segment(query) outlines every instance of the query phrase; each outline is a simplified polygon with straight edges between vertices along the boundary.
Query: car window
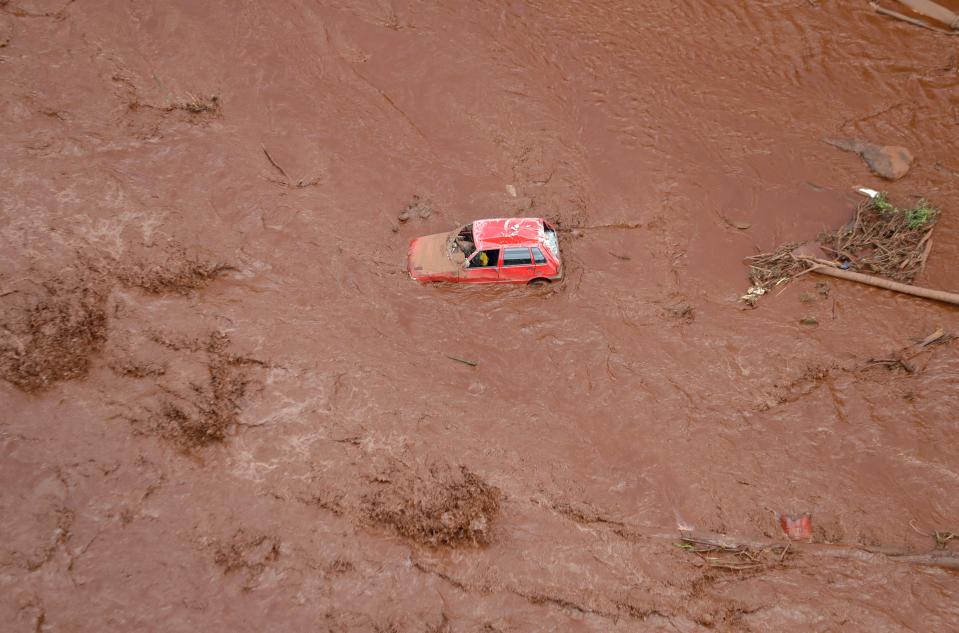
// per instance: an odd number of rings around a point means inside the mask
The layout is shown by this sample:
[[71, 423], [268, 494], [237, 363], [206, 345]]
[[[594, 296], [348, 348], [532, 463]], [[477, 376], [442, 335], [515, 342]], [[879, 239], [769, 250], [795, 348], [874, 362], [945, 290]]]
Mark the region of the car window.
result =
[[527, 247], [504, 248], [504, 255], [503, 266], [529, 265], [533, 263], [530, 254], [530, 249]]
[[468, 268], [480, 268], [497, 267], [499, 256], [499, 248], [477, 252], [469, 261]]
[[533, 247], [532, 250], [534, 260], [536, 264], [546, 264], [546, 259], [541, 250], [537, 247]]

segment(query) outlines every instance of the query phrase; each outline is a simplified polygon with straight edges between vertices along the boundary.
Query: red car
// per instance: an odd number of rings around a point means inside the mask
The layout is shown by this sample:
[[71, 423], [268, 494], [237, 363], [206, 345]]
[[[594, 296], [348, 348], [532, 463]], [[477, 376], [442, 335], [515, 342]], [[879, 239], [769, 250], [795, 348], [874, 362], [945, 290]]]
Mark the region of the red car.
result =
[[420, 237], [411, 242], [408, 252], [408, 270], [414, 280], [427, 282], [504, 283], [527, 283], [531, 285], [542, 285], [562, 278], [562, 265], [556, 231], [543, 218], [509, 218], [479, 220], [451, 232]]

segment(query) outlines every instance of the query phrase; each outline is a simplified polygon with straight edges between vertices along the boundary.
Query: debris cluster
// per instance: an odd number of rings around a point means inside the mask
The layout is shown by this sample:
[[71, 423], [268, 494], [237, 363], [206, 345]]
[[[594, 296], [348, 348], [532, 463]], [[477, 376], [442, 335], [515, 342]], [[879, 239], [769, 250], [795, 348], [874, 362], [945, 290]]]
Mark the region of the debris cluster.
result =
[[74, 279], [45, 282], [41, 295], [27, 298], [24, 304], [3, 314], [0, 332], [0, 376], [25, 392], [39, 392], [57, 382], [85, 377], [89, 370], [91, 357], [102, 349], [107, 339], [106, 303], [108, 291], [102, 281], [79, 273]]
[[748, 258], [750, 286], [742, 300], [752, 307], [767, 292], [814, 268], [830, 267], [835, 270], [834, 276], [841, 276], [844, 271], [864, 273], [906, 283], [912, 282], [923, 269], [932, 245], [932, 234], [939, 215], [939, 210], [923, 199], [910, 207], [897, 207], [889, 202], [885, 194], [877, 193], [859, 206], [852, 222], [836, 231], [821, 234], [816, 244], [786, 243], [775, 250]]
[[192, 384], [189, 393], [178, 393], [168, 390], [169, 396], [153, 414], [148, 422], [153, 431], [187, 449], [202, 447], [215, 442], [223, 441], [231, 429], [237, 424], [243, 398], [246, 393], [249, 379], [246, 368], [250, 366], [266, 366], [263, 361], [230, 352], [231, 341], [228, 335], [221, 332], [211, 332], [206, 340], [180, 341], [156, 335], [154, 341], [171, 349], [179, 351], [201, 352], [206, 355], [207, 380], [202, 384]]
[[898, 368], [910, 374], [916, 373], [917, 369], [913, 360], [929, 348], [936, 345], [942, 345], [950, 342], [957, 337], [939, 328], [917, 343], [902, 348], [884, 358], [871, 358], [861, 367], [860, 371], [879, 366], [892, 370]]
[[116, 375], [139, 379], [150, 377], [163, 376], [167, 371], [167, 367], [163, 364], [147, 360], [141, 360], [128, 357], [122, 358], [114, 358], [108, 364], [109, 367]]
[[433, 466], [424, 474], [407, 467], [401, 466], [394, 469], [387, 475], [377, 479], [378, 487], [364, 498], [365, 515], [373, 523], [390, 527], [400, 534], [422, 544], [431, 546], [446, 545], [453, 546], [466, 544], [485, 545], [491, 541], [491, 524], [500, 511], [500, 491], [465, 467], [455, 468]]
[[[112, 288], [119, 284], [140, 289], [154, 295], [176, 294], [185, 295], [203, 288], [225, 271], [233, 270], [232, 266], [189, 256], [181, 246], [173, 245], [161, 259], [153, 261], [141, 260], [131, 263], [110, 258], [79, 256], [74, 269], [63, 275], [39, 283], [39, 290], [22, 292], [23, 299], [0, 313], [0, 377], [27, 393], [42, 391], [57, 382], [82, 378], [88, 374], [92, 358], [103, 349], [108, 337], [107, 301]], [[125, 359], [110, 363], [111, 369], [118, 374], [138, 378], [161, 375], [166, 371], [162, 366]]]
[[704, 534], [682, 531], [680, 541], [676, 546], [699, 556], [705, 564], [712, 568], [723, 569], [731, 571], [741, 571], [783, 564], [789, 551], [789, 545], [776, 544], [757, 546], [736, 542], [732, 539], [717, 535]]
[[399, 222], [404, 223], [415, 215], [422, 219], [427, 219], [431, 216], [433, 211], [430, 199], [423, 199], [418, 195], [414, 195], [410, 203], [399, 214], [397, 218]]
[[913, 207], [899, 208], [890, 203], [885, 194], [880, 193], [858, 207], [853, 223], [833, 233], [826, 233], [820, 236], [818, 244], [845, 267], [869, 274], [873, 274], [908, 283], [912, 282], [922, 269], [932, 245], [932, 233], [940, 211], [921, 198]]
[[748, 259], [750, 267], [749, 276], [751, 285], [741, 299], [749, 305], [753, 307], [760, 298], [773, 288], [787, 282], [792, 278], [803, 272], [808, 267], [807, 263], [799, 260], [793, 255], [794, 251], [802, 245], [801, 243], [788, 243], [781, 246], [774, 251], [753, 256]]
[[[189, 294], [204, 287], [230, 266], [188, 256], [183, 248], [173, 247], [166, 257], [152, 263], [144, 260], [131, 263], [109, 259], [80, 258], [76, 269], [56, 279], [41, 282], [39, 291], [22, 292], [22, 300], [0, 313], [0, 377], [26, 393], [40, 392], [59, 382], [87, 377], [95, 357], [107, 346], [109, 324], [107, 305], [111, 290], [118, 284], [135, 287], [152, 294]], [[153, 341], [172, 350], [204, 354], [206, 379], [179, 390], [164, 387], [165, 397], [150, 413], [147, 420], [133, 419], [152, 431], [187, 448], [199, 447], [224, 439], [237, 421], [248, 383], [248, 369], [251, 365], [266, 366], [262, 361], [232, 353], [230, 337], [214, 331], [205, 339], [180, 341], [154, 334]], [[137, 379], [163, 377], [169, 372], [166, 363], [127, 354], [108, 354], [107, 365], [116, 375]]]
[[187, 295], [194, 291], [202, 289], [224, 272], [235, 270], [233, 266], [217, 262], [209, 261], [188, 254], [182, 247], [173, 246], [162, 260], [151, 262], [143, 260], [127, 265], [116, 263], [115, 267], [117, 279], [124, 285], [134, 287], [154, 295], [173, 294]]
[[219, 114], [221, 106], [219, 97], [215, 95], [208, 97], [199, 96], [188, 93], [188, 98], [181, 102], [177, 102], [168, 108], [173, 109], [180, 109], [193, 114], [210, 114], [214, 115]]
[[280, 538], [271, 535], [256, 533], [250, 533], [241, 528], [226, 542], [218, 543], [214, 555], [214, 562], [223, 569], [224, 575], [244, 570], [253, 576], [261, 573], [270, 564], [276, 561], [280, 554]]

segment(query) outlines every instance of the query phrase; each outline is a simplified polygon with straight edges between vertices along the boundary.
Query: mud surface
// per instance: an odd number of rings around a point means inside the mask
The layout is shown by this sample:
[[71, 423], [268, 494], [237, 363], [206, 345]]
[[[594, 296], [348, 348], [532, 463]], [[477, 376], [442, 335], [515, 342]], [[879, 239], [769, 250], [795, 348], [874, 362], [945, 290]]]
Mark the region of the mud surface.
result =
[[[957, 40], [874, 15], [865, 3], [811, 2], [305, 2], [0, 1], [0, 314], [0, 483], [0, 620], [8, 631], [537, 631], [934, 631], [959, 629], [959, 575], [865, 551], [929, 552], [936, 532], [959, 532], [959, 359], [956, 340], [926, 348], [903, 365], [876, 363], [941, 328], [959, 333], [956, 309], [807, 275], [745, 311], [746, 256], [837, 228], [853, 216], [852, 184], [887, 190], [902, 205], [924, 196], [943, 209], [921, 285], [959, 292], [959, 169]], [[408, 241], [480, 217], [543, 215], [561, 224], [567, 279], [547, 290], [418, 286], [403, 271]], [[824, 144], [822, 138], [851, 138], [908, 148], [916, 160], [907, 176], [891, 184], [871, 175], [858, 157]], [[677, 526], [780, 545], [714, 557], [677, 546]], [[786, 548], [779, 515], [811, 513], [814, 545]], [[428, 200], [430, 212], [397, 217], [412, 200]]]

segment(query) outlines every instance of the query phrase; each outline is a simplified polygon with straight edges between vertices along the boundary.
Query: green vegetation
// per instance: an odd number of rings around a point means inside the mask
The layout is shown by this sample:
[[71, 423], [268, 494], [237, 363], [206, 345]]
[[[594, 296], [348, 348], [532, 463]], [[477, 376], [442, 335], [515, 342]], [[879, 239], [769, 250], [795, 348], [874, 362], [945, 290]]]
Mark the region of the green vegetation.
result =
[[925, 199], [921, 199], [912, 209], [905, 210], [907, 225], [910, 229], [916, 229], [921, 228], [928, 224], [935, 219], [938, 213], [938, 209], [930, 205]]
[[868, 206], [885, 217], [898, 215], [904, 219], [906, 227], [911, 230], [921, 229], [934, 223], [940, 211], [931, 205], [926, 199], [920, 199], [913, 207], [903, 208], [896, 207], [888, 201], [887, 195], [884, 191], [872, 198]]
[[872, 206], [881, 213], [883, 214], [895, 211], [897, 209], [888, 201], [886, 192], [881, 192], [872, 199]]

